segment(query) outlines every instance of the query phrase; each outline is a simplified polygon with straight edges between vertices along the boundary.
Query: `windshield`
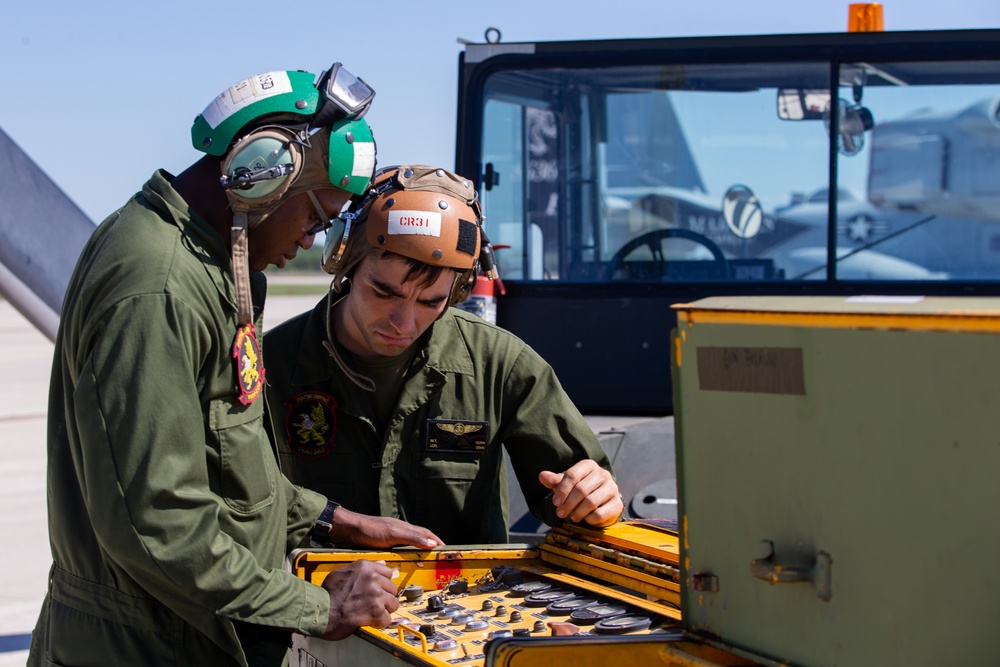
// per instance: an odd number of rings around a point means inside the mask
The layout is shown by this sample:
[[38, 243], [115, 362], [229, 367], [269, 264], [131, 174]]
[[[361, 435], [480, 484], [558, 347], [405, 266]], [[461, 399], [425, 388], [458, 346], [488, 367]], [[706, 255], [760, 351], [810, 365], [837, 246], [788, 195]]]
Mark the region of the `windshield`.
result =
[[596, 282], [832, 281], [998, 281], [1000, 267], [1000, 61], [830, 63], [818, 62], [681, 65], [505, 70], [486, 79], [482, 143], [483, 191], [488, 233], [495, 244], [510, 246], [497, 253], [504, 280]]

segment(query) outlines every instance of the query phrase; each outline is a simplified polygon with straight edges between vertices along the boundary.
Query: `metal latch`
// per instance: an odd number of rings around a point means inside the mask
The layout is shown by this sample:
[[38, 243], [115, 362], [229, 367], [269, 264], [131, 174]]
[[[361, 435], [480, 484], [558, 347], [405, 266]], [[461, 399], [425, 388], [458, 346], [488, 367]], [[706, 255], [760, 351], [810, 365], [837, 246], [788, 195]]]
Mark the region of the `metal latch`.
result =
[[719, 592], [719, 581], [716, 575], [706, 572], [700, 572], [692, 574], [692, 589], [701, 592]]
[[831, 581], [832, 558], [828, 553], [821, 551], [817, 553], [815, 563], [810, 566], [802, 566], [784, 565], [775, 561], [774, 544], [771, 540], [762, 540], [760, 544], [761, 548], [761, 557], [751, 560], [750, 565], [751, 574], [755, 577], [771, 584], [779, 584], [813, 582], [816, 586], [818, 598], [828, 602], [832, 596]]

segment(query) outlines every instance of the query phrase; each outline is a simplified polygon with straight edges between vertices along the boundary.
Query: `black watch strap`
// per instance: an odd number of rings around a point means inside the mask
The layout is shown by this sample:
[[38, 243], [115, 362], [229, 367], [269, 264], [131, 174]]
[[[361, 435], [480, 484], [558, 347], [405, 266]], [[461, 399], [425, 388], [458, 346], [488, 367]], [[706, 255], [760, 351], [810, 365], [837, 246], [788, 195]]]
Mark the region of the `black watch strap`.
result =
[[333, 545], [330, 536], [334, 514], [340, 505], [333, 501], [328, 501], [324, 509], [315, 523], [309, 535], [311, 544], [317, 547], [329, 547]]

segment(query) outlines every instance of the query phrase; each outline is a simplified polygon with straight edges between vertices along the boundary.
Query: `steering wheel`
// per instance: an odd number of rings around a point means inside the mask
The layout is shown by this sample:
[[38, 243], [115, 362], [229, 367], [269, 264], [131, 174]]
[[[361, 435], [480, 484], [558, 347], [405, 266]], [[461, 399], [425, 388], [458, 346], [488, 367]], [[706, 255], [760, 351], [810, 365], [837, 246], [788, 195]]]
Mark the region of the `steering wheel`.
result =
[[699, 244], [708, 249], [713, 257], [712, 278], [726, 280], [730, 279], [730, 270], [729, 263], [720, 247], [706, 236], [685, 228], [664, 228], [648, 232], [632, 239], [625, 244], [613, 255], [608, 264], [608, 278], [612, 280], [617, 272], [625, 268], [625, 258], [634, 251], [643, 246], [648, 247], [653, 257], [653, 261], [660, 265], [667, 264], [663, 255], [662, 244], [663, 239], [670, 238], [681, 238], [690, 240]]

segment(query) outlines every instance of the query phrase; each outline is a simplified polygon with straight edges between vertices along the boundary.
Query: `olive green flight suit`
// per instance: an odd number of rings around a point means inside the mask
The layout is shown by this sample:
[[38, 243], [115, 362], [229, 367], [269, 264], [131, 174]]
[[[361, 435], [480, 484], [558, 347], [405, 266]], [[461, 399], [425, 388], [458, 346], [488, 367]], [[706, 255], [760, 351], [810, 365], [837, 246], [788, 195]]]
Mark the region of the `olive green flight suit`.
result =
[[[229, 254], [218, 236], [169, 185], [170, 174], [160, 171], [123, 207], [99, 226], [82, 253], [65, 297], [50, 385], [48, 444], [48, 511], [53, 565], [46, 599], [32, 641], [28, 665], [247, 665], [236, 628], [249, 629], [250, 642], [272, 634], [266, 628], [287, 628], [318, 637], [328, 621], [329, 593], [284, 571], [284, 557], [302, 539], [326, 503], [322, 495], [293, 486], [280, 472], [263, 423], [263, 398], [244, 405], [239, 399], [233, 348], [238, 322]], [[263, 303], [264, 277], [254, 275], [255, 302]]]
[[610, 471], [610, 463], [592, 430], [564, 392], [550, 366], [516, 336], [452, 307], [423, 335], [386, 428], [379, 433], [367, 393], [345, 376], [325, 349], [327, 301], [325, 297], [315, 308], [272, 329], [264, 341], [268, 362], [268, 385], [265, 392], [283, 471], [293, 482], [316, 490], [357, 512], [397, 517], [428, 528], [449, 544], [500, 543], [507, 542], [508, 511], [507, 484], [502, 449], [506, 449], [531, 512], [549, 525], [560, 525], [547, 490], [538, 480], [540, 470], [560, 472], [589, 457]]

